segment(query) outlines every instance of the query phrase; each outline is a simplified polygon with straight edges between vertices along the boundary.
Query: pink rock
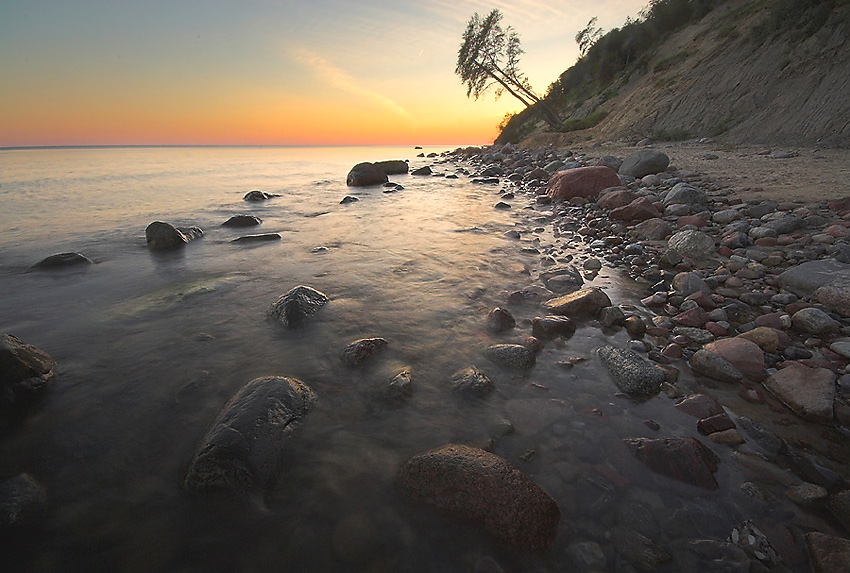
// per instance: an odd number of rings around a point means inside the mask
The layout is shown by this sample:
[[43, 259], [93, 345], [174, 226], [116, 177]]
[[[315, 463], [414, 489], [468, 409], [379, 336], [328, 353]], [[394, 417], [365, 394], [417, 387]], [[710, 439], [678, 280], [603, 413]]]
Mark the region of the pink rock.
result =
[[707, 313], [700, 307], [698, 306], [674, 316], [672, 320], [681, 326], [694, 327], [702, 327], [707, 322], [708, 318]]
[[756, 240], [755, 243], [756, 246], [772, 247], [778, 245], [778, 239], [774, 237], [764, 237]]
[[726, 287], [733, 288], [739, 288], [743, 286], [743, 281], [738, 277], [734, 276], [730, 276], [724, 283]]
[[697, 227], [697, 228], [701, 228], [707, 225], [707, 221], [703, 217], [696, 215], [686, 215], [678, 218], [677, 222], [677, 226], [681, 228], [687, 225], [693, 225]]
[[782, 402], [801, 417], [813, 421], [825, 423], [830, 423], [833, 418], [833, 403], [835, 395], [835, 373], [825, 368], [811, 368], [796, 362], [790, 362], [787, 366], [766, 380], [763, 385]]
[[625, 440], [626, 444], [635, 456], [640, 460], [652, 471], [701, 488], [712, 490], [717, 489], [718, 485], [713, 475], [718, 469], [719, 458], [712, 451], [697, 440], [688, 436], [676, 436], [668, 438], [659, 439], [639, 438]]
[[728, 247], [724, 246], [720, 246], [717, 250], [719, 255], [723, 257], [730, 257], [733, 253], [732, 249]]
[[614, 190], [600, 195], [597, 201], [597, 205], [601, 208], [607, 210], [612, 210], [627, 205], [639, 197], [634, 192], [626, 190]]
[[714, 398], [705, 394], [693, 394], [682, 399], [674, 406], [679, 410], [691, 416], [701, 419], [720, 414], [724, 412], [719, 402]]
[[754, 321], [757, 325], [777, 329], [781, 329], [785, 328], [785, 324], [783, 323], [782, 316], [789, 316], [784, 312], [776, 312], [758, 316]]
[[702, 308], [706, 310], [712, 310], [717, 308], [717, 304], [711, 299], [710, 295], [702, 291], [697, 291], [687, 296], [685, 300], [691, 300], [696, 302]]
[[737, 337], [717, 340], [704, 346], [705, 349], [723, 358], [734, 366], [746, 377], [756, 380], [764, 379], [764, 354], [760, 347], [752, 341]]
[[594, 166], [592, 167], [582, 167], [558, 172], [553, 175], [548, 182], [547, 191], [554, 199], [570, 200], [574, 197], [583, 197], [588, 198], [597, 196], [601, 190], [611, 187], [620, 186], [620, 181], [616, 172], [608, 167], [602, 166]]
[[650, 199], [646, 197], [641, 197], [622, 207], [616, 208], [609, 213], [609, 217], [616, 220], [621, 220], [631, 222], [642, 221], [660, 217], [660, 214]]
[[674, 359], [678, 359], [682, 357], [683, 353], [682, 346], [674, 343], [670, 343], [662, 350], [661, 354], [667, 358]]
[[704, 326], [704, 328], [716, 337], [725, 336], [728, 332], [727, 328], [717, 323], [718, 322], [708, 321]]

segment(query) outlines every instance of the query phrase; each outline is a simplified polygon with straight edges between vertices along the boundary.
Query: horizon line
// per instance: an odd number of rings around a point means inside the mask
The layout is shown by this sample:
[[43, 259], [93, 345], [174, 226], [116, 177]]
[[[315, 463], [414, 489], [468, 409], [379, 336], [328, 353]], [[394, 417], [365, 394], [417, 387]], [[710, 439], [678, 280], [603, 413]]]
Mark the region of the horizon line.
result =
[[[366, 144], [318, 143], [320, 144], [73, 144], [39, 145], [0, 146], [0, 151], [33, 150], [85, 149], [98, 149], [121, 148], [133, 149], [148, 148], [287, 148], [354, 147], [401, 147], [410, 146], [414, 148], [454, 146], [454, 148], [467, 146], [471, 144], [446, 143], [442, 144], [412, 144], [406, 143], [400, 144], [388, 143]], [[473, 145], [480, 147], [492, 145], [492, 142]]]

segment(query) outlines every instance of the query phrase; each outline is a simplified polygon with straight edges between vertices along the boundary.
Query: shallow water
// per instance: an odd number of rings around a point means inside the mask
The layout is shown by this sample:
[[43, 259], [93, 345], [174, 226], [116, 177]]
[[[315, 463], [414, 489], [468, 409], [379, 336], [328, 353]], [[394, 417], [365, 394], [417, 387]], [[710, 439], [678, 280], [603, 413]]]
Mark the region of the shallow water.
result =
[[[0, 151], [0, 329], [48, 352], [60, 367], [45, 402], [15, 434], [0, 439], [0, 476], [28, 472], [49, 491], [49, 508], [44, 529], [11, 552], [18, 564], [35, 570], [322, 571], [466, 571], [487, 555], [516, 570], [569, 570], [568, 545], [594, 539], [606, 550], [606, 570], [618, 570], [623, 558], [605, 541], [608, 528], [626, 523], [666, 548], [692, 539], [724, 539], [739, 520], [755, 515], [786, 523], [794, 510], [767, 505], [747, 508], [736, 494], [743, 475], [721, 447], [720, 491], [706, 492], [649, 473], [624, 449], [622, 438], [660, 435], [643, 424], [647, 418], [661, 423], [662, 435], [695, 434], [695, 420], [677, 412], [665, 396], [639, 404], [616, 396], [616, 386], [591, 352], [602, 344], [627, 342], [627, 335], [584, 323], [570, 340], [546, 344], [533, 370], [523, 376], [489, 363], [481, 353], [489, 343], [522, 341], [539, 307], [511, 307], [519, 328], [498, 336], [484, 330], [487, 311], [506, 304], [506, 295], [533, 282], [541, 254], [529, 251], [537, 237], [544, 250], [554, 242], [548, 210], [523, 210], [531, 201], [519, 196], [510, 211], [495, 210], [499, 187], [475, 185], [466, 178], [391, 176], [406, 189], [392, 194], [379, 187], [351, 189], [344, 186], [346, 171], [360, 160], [409, 159], [413, 167], [429, 164], [439, 173], [454, 173], [456, 165], [414, 157], [420, 151], [392, 148], [153, 148]], [[449, 442], [489, 447], [527, 473], [558, 501], [563, 516], [556, 544], [542, 557], [514, 556], [475, 529], [451, 522], [402, 500], [392, 480], [406, 457]], [[267, 498], [248, 505], [211, 497], [189, 498], [180, 486], [192, 453], [224, 404], [248, 380], [270, 374], [297, 377], [313, 388], [320, 400], [292, 437], [281, 479]], [[302, 328], [290, 332], [264, 318], [268, 305], [299, 283], [324, 291], [332, 300]], [[206, 235], [177, 253], [151, 253], [145, 245], [144, 227], [153, 220], [203, 227]], [[484, 401], [462, 400], [448, 389], [452, 372], [476, 363], [497, 383], [496, 393]], [[238, 212], [263, 218], [259, 232], [281, 232], [282, 241], [245, 247], [229, 241], [250, 231], [221, 228], [220, 223]], [[384, 336], [390, 345], [361, 368], [345, 369], [339, 353], [353, 339]], [[97, 263], [84, 269], [29, 271], [29, 266], [49, 254], [79, 251]], [[379, 399], [390, 378], [406, 366], [413, 371], [414, 396], [401, 406]], [[592, 283], [604, 287], [615, 303], [634, 301], [638, 290], [624, 277], [606, 268]], [[282, 195], [261, 205], [241, 200], [251, 188]], [[561, 258], [586, 256], [578, 242], [554, 249]], [[513, 227], [523, 231], [522, 241], [502, 238]], [[558, 363], [572, 356], [589, 358], [569, 368]], [[359, 196], [357, 203], [339, 204], [347, 193]]]

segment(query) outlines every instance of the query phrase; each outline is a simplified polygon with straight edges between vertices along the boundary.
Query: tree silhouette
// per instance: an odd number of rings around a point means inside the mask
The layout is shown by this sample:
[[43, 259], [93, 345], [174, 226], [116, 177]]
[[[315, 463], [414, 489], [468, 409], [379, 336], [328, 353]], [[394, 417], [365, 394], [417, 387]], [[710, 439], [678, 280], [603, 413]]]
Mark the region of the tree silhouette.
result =
[[498, 9], [494, 9], [482, 19], [477, 12], [472, 16], [468, 22], [458, 54], [457, 66], [455, 72], [467, 88], [467, 97], [473, 96], [476, 100], [494, 86], [497, 99], [506, 91], [528, 107], [537, 106], [547, 123], [556, 128], [560, 126], [561, 120], [548, 104], [534, 93], [526, 77], [518, 68], [519, 58], [523, 52], [518, 34], [512, 27], [502, 28], [501, 24], [502, 14]]

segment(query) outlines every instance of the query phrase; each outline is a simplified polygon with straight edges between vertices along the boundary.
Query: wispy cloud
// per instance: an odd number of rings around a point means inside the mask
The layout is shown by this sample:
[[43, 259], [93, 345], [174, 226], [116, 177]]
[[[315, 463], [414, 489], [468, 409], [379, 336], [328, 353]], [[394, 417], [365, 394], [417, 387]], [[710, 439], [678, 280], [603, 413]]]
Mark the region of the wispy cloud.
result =
[[307, 49], [299, 48], [290, 52], [298, 62], [306, 67], [315, 75], [330, 86], [350, 94], [373, 102], [385, 108], [412, 123], [414, 119], [410, 113], [391, 98], [362, 86], [354, 77], [319, 55]]

